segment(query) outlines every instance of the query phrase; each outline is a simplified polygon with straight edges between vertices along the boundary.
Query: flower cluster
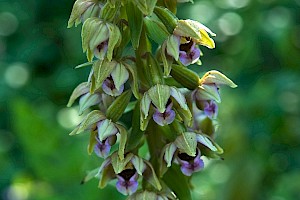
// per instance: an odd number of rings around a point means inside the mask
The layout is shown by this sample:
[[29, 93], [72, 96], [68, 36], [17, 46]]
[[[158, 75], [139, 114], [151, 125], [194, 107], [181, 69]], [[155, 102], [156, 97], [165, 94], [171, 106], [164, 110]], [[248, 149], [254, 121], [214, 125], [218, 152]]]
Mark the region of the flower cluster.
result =
[[[134, 0], [77, 0], [74, 4], [68, 24], [68, 28], [83, 23], [81, 32], [83, 52], [86, 52], [88, 62], [80, 65], [75, 68], [91, 66], [89, 78], [75, 88], [69, 100], [68, 108], [79, 98], [79, 115], [85, 115], [82, 121], [69, 135], [76, 135], [89, 131], [90, 139], [88, 146], [88, 154], [95, 154], [103, 163], [84, 178], [83, 183], [94, 177], [100, 178], [99, 187], [104, 188], [110, 180], [116, 179], [116, 189], [130, 199], [191, 199], [189, 191], [181, 191], [174, 180], [178, 179], [184, 188], [191, 188], [188, 177], [203, 169], [205, 165], [202, 157], [213, 158], [218, 158], [224, 151], [214, 142], [217, 122], [218, 105], [221, 101], [220, 92], [220, 87], [224, 85], [234, 88], [235, 84], [219, 71], [214, 70], [206, 72], [202, 77], [186, 67], [192, 64], [200, 64], [201, 46], [211, 49], [216, 48], [212, 37], [216, 35], [208, 28], [199, 22], [190, 19], [181, 20], [176, 17], [176, 4], [190, 1]], [[130, 124], [123, 124], [125, 113], [130, 119]], [[154, 46], [158, 46], [157, 51], [152, 50]], [[142, 148], [147, 151], [138, 151]]]

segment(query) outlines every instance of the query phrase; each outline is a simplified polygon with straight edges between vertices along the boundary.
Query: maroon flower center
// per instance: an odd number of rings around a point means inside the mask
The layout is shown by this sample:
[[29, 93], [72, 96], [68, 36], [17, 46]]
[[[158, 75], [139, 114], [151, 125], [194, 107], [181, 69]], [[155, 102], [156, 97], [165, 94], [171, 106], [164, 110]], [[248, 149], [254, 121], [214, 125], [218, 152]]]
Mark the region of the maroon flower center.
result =
[[124, 178], [124, 180], [129, 181], [131, 177], [135, 174], [136, 170], [134, 169], [125, 169], [125, 171], [124, 169], [121, 173], [117, 174]]

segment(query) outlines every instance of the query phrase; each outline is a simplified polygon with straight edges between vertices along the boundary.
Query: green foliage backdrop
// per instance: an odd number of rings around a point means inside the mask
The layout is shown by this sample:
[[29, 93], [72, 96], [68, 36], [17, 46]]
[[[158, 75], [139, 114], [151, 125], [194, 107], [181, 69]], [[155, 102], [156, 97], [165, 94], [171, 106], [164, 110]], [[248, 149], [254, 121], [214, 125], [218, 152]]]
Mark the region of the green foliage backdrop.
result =
[[[193, 4], [179, 4], [178, 17], [198, 20], [208, 26], [216, 33], [216, 50], [212, 51], [203, 49], [205, 55], [202, 59], [203, 66], [191, 66], [198, 72], [216, 69], [225, 72], [239, 87], [229, 92], [225, 87], [222, 91], [223, 95], [217, 142], [225, 149], [224, 160], [209, 162], [205, 169], [193, 178], [195, 189], [193, 195], [195, 199], [213, 200], [218, 199], [230, 200], [241, 199], [245, 200], [256, 199], [289, 200], [300, 199], [300, 70], [300, 11], [300, 0], [195, 0]], [[76, 109], [66, 109], [66, 104], [70, 94], [76, 85], [84, 80], [88, 73], [85, 69], [73, 70], [74, 66], [85, 62], [85, 56], [82, 52], [80, 38], [80, 27], [71, 30], [66, 28], [73, 1], [65, 0], [26, 0], [1, 0], [0, 5], [0, 159], [0, 198], [9, 200], [42, 199], [89, 199], [125, 199], [112, 186], [102, 191], [97, 188], [97, 179], [80, 186], [80, 181], [88, 170], [100, 165], [101, 161], [95, 156], [87, 156], [86, 149], [88, 135], [69, 138], [68, 133], [80, 120], [77, 116]]]

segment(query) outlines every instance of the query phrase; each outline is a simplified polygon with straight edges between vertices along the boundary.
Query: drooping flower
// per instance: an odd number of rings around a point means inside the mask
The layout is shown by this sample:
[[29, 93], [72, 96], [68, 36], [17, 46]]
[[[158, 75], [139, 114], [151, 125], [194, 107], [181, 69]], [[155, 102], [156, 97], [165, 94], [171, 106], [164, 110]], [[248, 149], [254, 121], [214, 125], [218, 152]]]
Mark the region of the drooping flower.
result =
[[168, 37], [162, 46], [161, 53], [162, 59], [164, 66], [168, 71], [164, 74], [169, 74], [171, 66], [165, 66], [170, 64], [169, 56], [173, 57], [177, 61], [179, 61], [185, 66], [196, 63], [201, 64], [201, 62], [199, 59], [202, 53], [198, 46], [199, 45], [205, 46], [209, 48], [214, 48], [215, 44], [212, 38], [208, 35], [215, 36], [215, 35], [212, 31], [202, 24], [198, 22], [191, 20], [178, 20], [177, 25], [173, 32], [173, 34]]
[[128, 60], [122, 61], [116, 61], [114, 60], [110, 61], [106, 59], [104, 60], [99, 60], [95, 62], [94, 61], [91, 81], [91, 85], [92, 90], [100, 89], [109, 96], [116, 97], [122, 94], [124, 90], [124, 84], [130, 79], [132, 90], [136, 97], [138, 94], [137, 87], [138, 89], [135, 68], [135, 64], [131, 62], [130, 64]]
[[121, 40], [121, 34], [119, 29], [116, 25], [102, 20], [98, 18], [92, 17], [94, 18], [90, 18], [85, 21], [82, 27], [82, 47], [84, 52], [87, 52], [87, 55], [88, 61], [92, 61], [92, 60], [94, 56], [97, 58], [102, 60], [102, 59], [106, 58], [110, 61], [112, 60], [113, 54], [114, 49], [120, 44]]
[[93, 149], [98, 156], [104, 158], [108, 156], [110, 152], [111, 146], [115, 144], [117, 135], [119, 135], [120, 139], [119, 152], [120, 156], [123, 156], [124, 151], [127, 139], [127, 133], [125, 128], [121, 124], [113, 122], [111, 119], [107, 119], [105, 115], [99, 110], [94, 110], [87, 115], [83, 120], [69, 135], [74, 135], [79, 134], [85, 131], [91, 131], [90, 142], [88, 148], [88, 153], [92, 153]]
[[[173, 161], [181, 166], [181, 172], [187, 176], [191, 176], [195, 172], [202, 170], [204, 166], [204, 162], [201, 158], [201, 153], [200, 148], [204, 146], [211, 151], [216, 152], [219, 150], [211, 141], [207, 136], [193, 132], [185, 132], [181, 134], [183, 135], [178, 136], [174, 142], [167, 144], [164, 148], [162, 152], [162, 159], [164, 160], [168, 167], [170, 167]], [[164, 173], [164, 169], [161, 167], [162, 173]]]
[[181, 167], [181, 170], [183, 174], [187, 176], [191, 176], [193, 174], [191, 173], [197, 172], [203, 169], [204, 167], [204, 163], [202, 159], [199, 157], [201, 156], [200, 151], [201, 150], [197, 149], [196, 154], [196, 156], [189, 156], [188, 154], [184, 153], [178, 153], [176, 159], [177, 157], [177, 161], [180, 163]]
[[157, 189], [160, 190], [161, 186], [159, 182], [152, 166], [148, 161], [141, 158], [131, 153], [127, 153], [122, 161], [115, 152], [109, 157], [105, 160], [102, 164], [99, 170], [98, 175], [100, 175], [100, 181], [99, 185], [101, 188], [106, 186], [109, 181], [113, 179], [117, 179], [116, 186], [117, 190], [124, 195], [131, 195], [137, 191], [138, 187], [138, 181], [139, 177], [142, 177], [151, 184]]
[[151, 117], [158, 125], [163, 126], [170, 124], [174, 121], [175, 117], [175, 109], [178, 114], [182, 119], [186, 125], [190, 125], [192, 117], [191, 113], [187, 105], [184, 97], [180, 91], [177, 88], [164, 85], [157, 84], [144, 93], [144, 95], [141, 101], [141, 118], [140, 116], [141, 124], [141, 130], [145, 130]]
[[88, 82], [84, 82], [80, 84], [74, 89], [74, 90], [71, 96], [67, 105], [67, 107], [71, 107], [76, 99], [79, 98], [79, 115], [80, 115], [87, 109], [92, 106], [98, 105], [104, 110], [108, 108], [105, 106], [104, 106], [103, 102], [107, 100], [111, 102], [111, 100], [107, 99], [105, 94], [104, 94], [99, 91], [95, 91], [94, 93], [90, 93], [90, 85]]

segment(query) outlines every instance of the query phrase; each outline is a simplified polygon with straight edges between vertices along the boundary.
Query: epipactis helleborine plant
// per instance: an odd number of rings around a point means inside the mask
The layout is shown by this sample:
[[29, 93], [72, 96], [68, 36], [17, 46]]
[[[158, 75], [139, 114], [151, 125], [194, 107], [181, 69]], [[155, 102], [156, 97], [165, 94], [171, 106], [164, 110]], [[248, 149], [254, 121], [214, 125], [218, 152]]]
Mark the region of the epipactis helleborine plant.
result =
[[[79, 98], [79, 115], [85, 115], [82, 121], [69, 135], [75, 135], [86, 132], [90, 132], [90, 139], [88, 143], [88, 153], [93, 154], [103, 163], [96, 168], [89, 172], [81, 182], [84, 183], [92, 178], [100, 178], [99, 187], [104, 188], [110, 180], [114, 180], [116, 190], [131, 200], [145, 199], [150, 200], [177, 199], [190, 200], [192, 187], [189, 181], [194, 174], [201, 172], [205, 166], [204, 158], [219, 158], [223, 151], [221, 147], [214, 141], [220, 100], [220, 87], [226, 85], [233, 88], [238, 86], [220, 72], [215, 70], [206, 72], [202, 77], [186, 67], [192, 64], [201, 65], [200, 59], [202, 55], [201, 46], [211, 49], [215, 48], [215, 43], [212, 37], [217, 35], [201, 23], [190, 19], [182, 20], [176, 17], [177, 3], [193, 2], [188, 0], [174, 0], [170, 1], [158, 0], [76, 0], [74, 4], [68, 24], [68, 28], [82, 24], [82, 47], [87, 57], [87, 63], [80, 64], [76, 68], [91, 66], [90, 73], [86, 81], [78, 85], [74, 90], [69, 100], [68, 108]], [[122, 123], [126, 118], [127, 124]]]

